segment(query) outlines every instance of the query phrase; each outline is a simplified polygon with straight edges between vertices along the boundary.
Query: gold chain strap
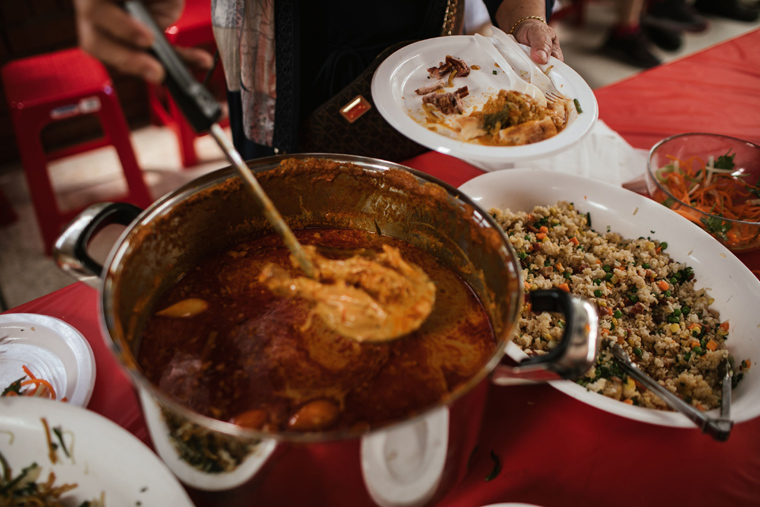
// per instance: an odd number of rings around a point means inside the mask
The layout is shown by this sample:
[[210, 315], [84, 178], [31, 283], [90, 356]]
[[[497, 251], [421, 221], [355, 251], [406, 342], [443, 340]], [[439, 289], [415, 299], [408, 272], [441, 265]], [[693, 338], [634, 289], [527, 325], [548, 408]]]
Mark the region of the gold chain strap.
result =
[[448, 0], [442, 29], [442, 35], [452, 35], [456, 30], [457, 34], [461, 26], [457, 28], [459, 0]]

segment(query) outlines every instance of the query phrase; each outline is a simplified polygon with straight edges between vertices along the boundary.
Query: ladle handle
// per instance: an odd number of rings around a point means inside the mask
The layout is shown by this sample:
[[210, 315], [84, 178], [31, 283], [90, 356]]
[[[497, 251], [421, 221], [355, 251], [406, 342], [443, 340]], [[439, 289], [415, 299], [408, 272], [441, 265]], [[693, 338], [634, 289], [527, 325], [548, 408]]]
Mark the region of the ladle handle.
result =
[[210, 133], [215, 139], [232, 165], [236, 167], [239, 174], [259, 203], [268, 221], [282, 238], [290, 252], [292, 253], [305, 275], [310, 278], [317, 278], [316, 269], [295, 236], [258, 182], [253, 173], [241, 157], [219, 125], [215, 123], [211, 126]]

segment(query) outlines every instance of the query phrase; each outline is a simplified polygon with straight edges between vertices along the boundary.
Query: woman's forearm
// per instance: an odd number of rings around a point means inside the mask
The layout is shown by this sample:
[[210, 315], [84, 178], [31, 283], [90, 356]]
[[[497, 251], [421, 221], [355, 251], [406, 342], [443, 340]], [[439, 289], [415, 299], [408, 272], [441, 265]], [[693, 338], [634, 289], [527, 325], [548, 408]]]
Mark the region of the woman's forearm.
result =
[[498, 25], [503, 31], [508, 32], [514, 27], [516, 32], [522, 23], [541, 22], [537, 20], [526, 20], [522, 22], [516, 28], [515, 24], [521, 19], [531, 16], [537, 16], [546, 19], [545, 4], [544, 0], [504, 0], [499, 7], [496, 13], [496, 20]]
[[546, 5], [544, 0], [503, 0], [499, 6], [495, 15], [497, 24], [500, 29], [514, 36], [517, 41], [531, 47], [530, 56], [536, 63], [546, 64], [550, 55], [563, 61], [563, 56], [557, 35], [553, 28], [546, 23]]

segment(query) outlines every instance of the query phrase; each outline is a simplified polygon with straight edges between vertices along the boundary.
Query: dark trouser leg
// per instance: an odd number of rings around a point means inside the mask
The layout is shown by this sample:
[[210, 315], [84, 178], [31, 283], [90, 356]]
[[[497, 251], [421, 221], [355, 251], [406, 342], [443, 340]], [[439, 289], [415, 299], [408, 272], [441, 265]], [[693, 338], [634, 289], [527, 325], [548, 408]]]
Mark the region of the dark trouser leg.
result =
[[261, 145], [246, 138], [243, 121], [241, 93], [227, 91], [227, 97], [229, 108], [229, 119], [231, 132], [234, 146], [244, 160], [249, 160], [274, 155], [275, 153], [272, 147]]

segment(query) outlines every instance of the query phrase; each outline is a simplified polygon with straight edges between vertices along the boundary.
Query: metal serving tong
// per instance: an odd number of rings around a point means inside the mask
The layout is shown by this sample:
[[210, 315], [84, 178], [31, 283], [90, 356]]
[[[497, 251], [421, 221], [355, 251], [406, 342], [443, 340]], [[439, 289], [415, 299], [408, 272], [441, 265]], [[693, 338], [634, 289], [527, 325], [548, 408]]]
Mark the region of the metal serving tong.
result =
[[665, 388], [637, 367], [631, 360], [623, 348], [617, 343], [606, 342], [605, 345], [611, 352], [625, 371], [655, 393], [672, 408], [685, 415], [703, 431], [719, 441], [727, 441], [734, 423], [730, 418], [730, 411], [732, 380], [733, 373], [726, 359], [721, 365], [721, 370], [725, 369], [722, 384], [722, 391], [721, 414], [719, 418], [713, 418], [698, 410]]

